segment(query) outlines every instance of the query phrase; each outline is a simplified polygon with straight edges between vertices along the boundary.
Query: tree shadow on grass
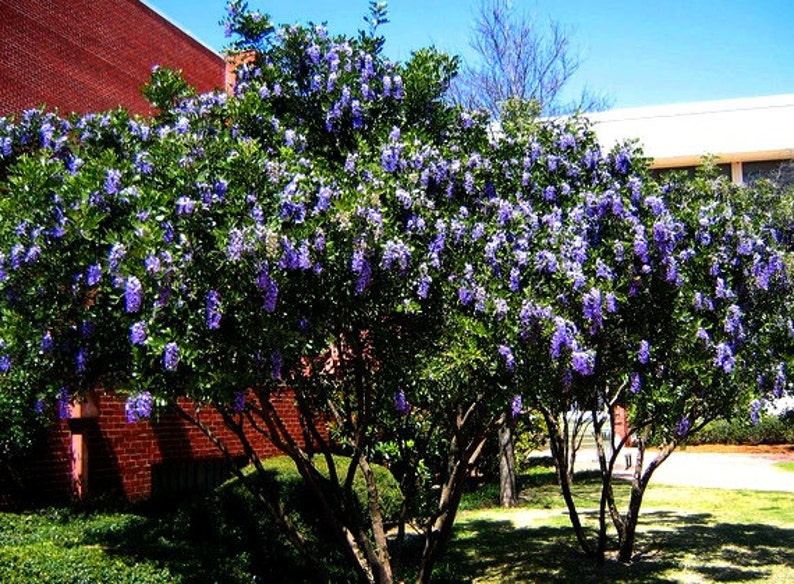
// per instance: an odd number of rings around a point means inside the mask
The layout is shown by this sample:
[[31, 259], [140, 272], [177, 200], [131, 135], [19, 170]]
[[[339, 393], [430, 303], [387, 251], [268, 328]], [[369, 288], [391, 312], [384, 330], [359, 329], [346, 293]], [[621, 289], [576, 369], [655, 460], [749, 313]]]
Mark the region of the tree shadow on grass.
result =
[[576, 545], [571, 529], [567, 527], [516, 528], [508, 521], [471, 520], [465, 523], [453, 542], [449, 553], [438, 570], [438, 582], [469, 582], [475, 579], [485, 582], [605, 582], [646, 583], [679, 582], [682, 578], [726, 582], [765, 581], [773, 566], [794, 567], [794, 530], [766, 525], [720, 523], [716, 517], [707, 514], [687, 515], [665, 511], [645, 514], [638, 538], [639, 549], [633, 564], [625, 565], [611, 559], [600, 565], [583, 554]]

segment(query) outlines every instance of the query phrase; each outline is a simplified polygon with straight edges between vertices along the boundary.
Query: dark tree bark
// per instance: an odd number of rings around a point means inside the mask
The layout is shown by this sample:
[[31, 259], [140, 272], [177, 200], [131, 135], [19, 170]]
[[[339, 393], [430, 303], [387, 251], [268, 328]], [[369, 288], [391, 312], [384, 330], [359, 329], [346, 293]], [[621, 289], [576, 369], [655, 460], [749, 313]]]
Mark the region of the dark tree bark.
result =
[[500, 498], [500, 503], [502, 507], [509, 508], [517, 505], [516, 477], [515, 464], [515, 452], [512, 429], [509, 423], [505, 422], [498, 430], [499, 456]]

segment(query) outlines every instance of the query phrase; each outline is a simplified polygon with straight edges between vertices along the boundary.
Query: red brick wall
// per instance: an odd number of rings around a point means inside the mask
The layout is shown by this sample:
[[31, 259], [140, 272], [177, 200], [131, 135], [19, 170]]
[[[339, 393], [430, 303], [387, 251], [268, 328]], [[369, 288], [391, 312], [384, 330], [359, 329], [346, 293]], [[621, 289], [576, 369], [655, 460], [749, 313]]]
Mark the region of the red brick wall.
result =
[[[60, 421], [50, 436], [48, 446], [33, 454], [24, 466], [23, 475], [26, 487], [26, 497], [34, 501], [63, 501], [75, 495], [72, 477], [72, 435], [82, 434], [85, 446], [87, 475], [84, 496], [115, 496], [132, 501], [150, 498], [153, 481], [153, 468], [171, 465], [179, 471], [187, 470], [200, 463], [210, 462], [209, 468], [222, 466], [224, 459], [222, 453], [200, 430], [177, 415], [161, 413], [151, 420], [131, 424], [126, 421], [123, 401], [112, 395], [100, 394], [98, 398], [99, 417], [92, 419], [75, 419]], [[226, 428], [219, 414], [213, 408], [205, 407], [197, 414], [226, 445], [234, 457], [244, 457], [243, 450], [236, 436]], [[293, 436], [301, 437], [301, 426], [291, 393], [286, 392], [272, 400]], [[248, 436], [261, 458], [280, 454], [276, 448], [259, 433], [249, 431]], [[191, 414], [196, 414], [196, 408], [186, 401], [180, 403]]]
[[[147, 82], [152, 67], [156, 64], [182, 70], [187, 81], [201, 92], [225, 88], [225, 64], [223, 58], [198, 42], [137, 0], [0, 0], [0, 116], [43, 105], [51, 109], [57, 107], [63, 116], [71, 112], [84, 113], [112, 109], [121, 105], [134, 113], [147, 114], [151, 110], [141, 94], [141, 88]], [[208, 19], [217, 20], [220, 15], [207, 14]]]

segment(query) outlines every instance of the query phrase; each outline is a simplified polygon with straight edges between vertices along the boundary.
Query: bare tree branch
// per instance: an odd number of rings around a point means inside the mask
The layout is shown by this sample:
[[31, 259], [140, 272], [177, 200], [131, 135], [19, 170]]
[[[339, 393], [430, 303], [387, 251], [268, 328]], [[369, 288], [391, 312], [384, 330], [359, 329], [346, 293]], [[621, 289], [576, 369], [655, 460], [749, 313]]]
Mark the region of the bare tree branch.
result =
[[579, 111], [594, 111], [607, 108], [610, 100], [585, 88], [578, 98], [566, 101], [563, 91], [580, 67], [580, 62], [571, 45], [569, 33], [559, 22], [550, 21], [547, 27], [525, 12], [518, 12], [509, 0], [482, 0], [473, 28], [470, 45], [479, 59], [477, 63], [467, 63], [451, 89], [452, 98], [466, 107], [486, 110], [495, 118], [500, 117], [502, 106], [509, 99], [537, 102], [543, 115], [554, 115]]

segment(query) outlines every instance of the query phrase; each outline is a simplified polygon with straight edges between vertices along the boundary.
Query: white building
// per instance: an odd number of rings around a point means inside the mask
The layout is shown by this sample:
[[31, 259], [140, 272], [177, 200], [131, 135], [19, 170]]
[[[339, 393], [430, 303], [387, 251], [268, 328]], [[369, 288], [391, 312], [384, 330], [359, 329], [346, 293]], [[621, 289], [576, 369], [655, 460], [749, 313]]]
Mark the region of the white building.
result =
[[714, 157], [720, 171], [737, 183], [754, 181], [760, 178], [769, 178], [784, 186], [794, 185], [794, 94], [612, 110], [588, 115], [603, 147], [610, 148], [617, 142], [633, 138], [638, 139], [646, 155], [654, 159], [652, 167], [661, 171], [669, 169], [691, 170], [709, 156]]

